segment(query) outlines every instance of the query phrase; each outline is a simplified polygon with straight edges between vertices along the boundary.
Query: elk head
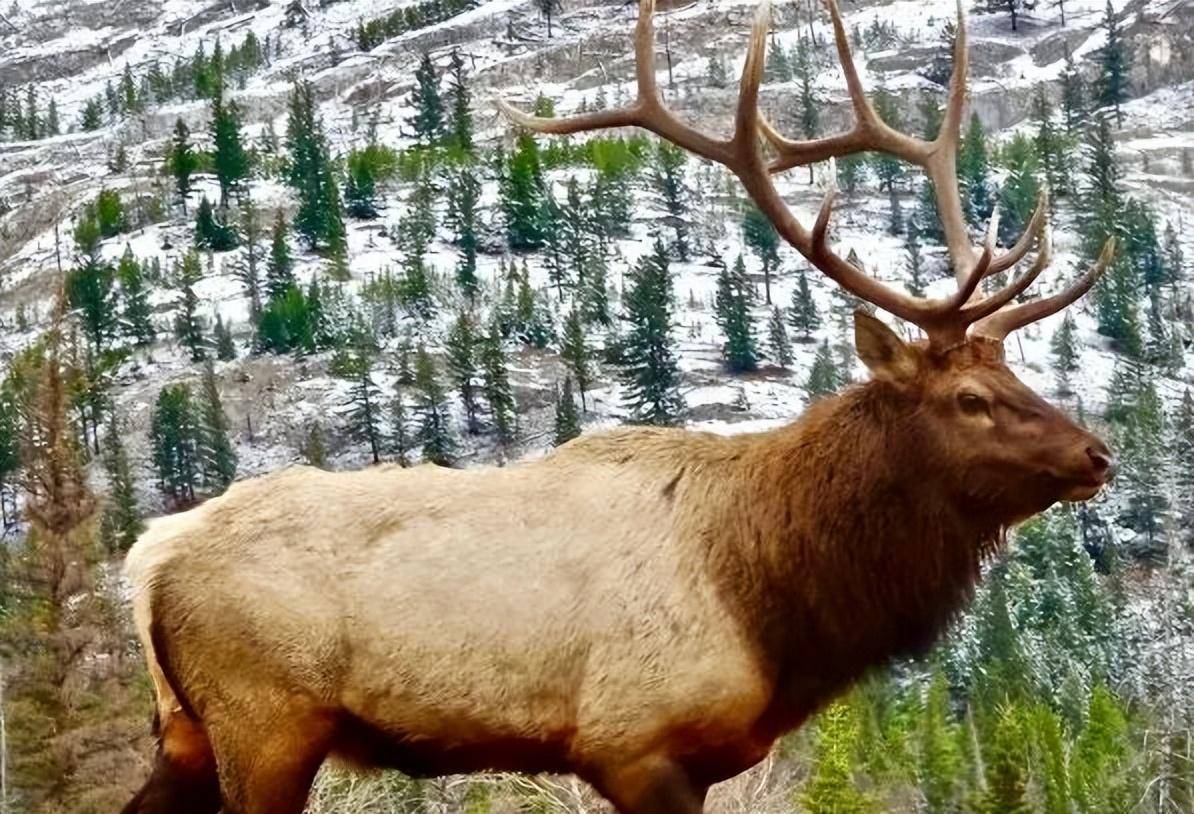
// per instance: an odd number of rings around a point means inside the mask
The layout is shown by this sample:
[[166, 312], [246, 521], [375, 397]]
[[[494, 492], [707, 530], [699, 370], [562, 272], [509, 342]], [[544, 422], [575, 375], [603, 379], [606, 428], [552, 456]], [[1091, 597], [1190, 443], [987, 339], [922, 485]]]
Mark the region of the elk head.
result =
[[[655, 0], [641, 0], [635, 38], [637, 98], [631, 106], [563, 118], [531, 117], [498, 100], [497, 106], [513, 122], [538, 133], [565, 134], [623, 126], [641, 127], [732, 171], [781, 236], [817, 268], [849, 292], [922, 329], [927, 339], [907, 344], [881, 322], [864, 314], [855, 321], [858, 352], [880, 386], [915, 405], [920, 437], [954, 463], [961, 497], [998, 502], [993, 508], [1013, 523], [1058, 501], [1090, 499], [1111, 477], [1115, 468], [1106, 446], [1022, 384], [1004, 363], [1002, 342], [1011, 331], [1060, 311], [1087, 292], [1112, 262], [1115, 242], [1109, 240], [1094, 267], [1064, 289], [1048, 297], [1013, 304], [1050, 263], [1052, 246], [1047, 216], [1047, 193], [1043, 193], [1023, 235], [1006, 251], [996, 252], [997, 212], [992, 218], [981, 246], [973, 245], [964, 217], [956, 170], [956, 158], [966, 100], [968, 63], [965, 18], [959, 1], [954, 67], [939, 135], [930, 142], [894, 130], [877, 115], [860, 81], [836, 0], [825, 0], [856, 119], [850, 130], [819, 139], [793, 141], [780, 134], [757, 110], [770, 16], [766, 0], [756, 17], [742, 74], [732, 136], [723, 140], [708, 136], [680, 120], [665, 105], [655, 82], [653, 13]], [[831, 181], [811, 230], [798, 221], [774, 185], [774, 173], [863, 151], [881, 151], [922, 168], [931, 183], [957, 287], [945, 298], [915, 298], [864, 273], [829, 248], [828, 227], [836, 192]], [[983, 278], [1016, 268], [1035, 249], [1035, 259], [1012, 281], [986, 297], [976, 294]]]

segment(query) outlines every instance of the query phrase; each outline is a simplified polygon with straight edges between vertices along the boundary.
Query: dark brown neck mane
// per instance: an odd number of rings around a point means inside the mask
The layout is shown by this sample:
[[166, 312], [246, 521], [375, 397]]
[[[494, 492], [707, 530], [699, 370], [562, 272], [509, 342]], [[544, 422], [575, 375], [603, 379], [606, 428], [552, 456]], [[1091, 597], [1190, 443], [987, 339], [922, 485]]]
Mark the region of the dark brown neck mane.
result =
[[972, 596], [984, 554], [996, 547], [1002, 525], [994, 512], [964, 501], [957, 487], [959, 473], [941, 459], [917, 415], [917, 404], [876, 381], [815, 404], [796, 423], [772, 432], [746, 437], [732, 465], [743, 469], [734, 480], [739, 491], [725, 503], [710, 550], [717, 579], [748, 634], [758, 640], [762, 664], [775, 672], [779, 718], [786, 729], [873, 666], [927, 650]]

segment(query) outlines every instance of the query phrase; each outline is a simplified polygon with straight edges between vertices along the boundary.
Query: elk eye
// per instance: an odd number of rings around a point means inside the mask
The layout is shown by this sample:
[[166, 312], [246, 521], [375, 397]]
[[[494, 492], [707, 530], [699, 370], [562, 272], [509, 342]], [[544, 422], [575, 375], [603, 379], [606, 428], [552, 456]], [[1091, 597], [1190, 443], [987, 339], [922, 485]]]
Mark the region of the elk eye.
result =
[[958, 395], [958, 404], [962, 412], [968, 415], [989, 415], [990, 411], [987, 401], [982, 397], [972, 393], [962, 393]]

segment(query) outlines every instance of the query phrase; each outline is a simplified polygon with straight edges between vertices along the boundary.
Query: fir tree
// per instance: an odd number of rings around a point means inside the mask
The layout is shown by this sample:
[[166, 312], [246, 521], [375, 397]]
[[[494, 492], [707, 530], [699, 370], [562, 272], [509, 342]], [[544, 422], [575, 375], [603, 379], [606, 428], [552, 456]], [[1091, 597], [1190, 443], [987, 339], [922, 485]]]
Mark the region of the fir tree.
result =
[[717, 295], [715, 306], [718, 323], [724, 333], [726, 341], [722, 349], [722, 354], [730, 371], [735, 372], [754, 370], [757, 365], [757, 352], [747, 293], [741, 279], [724, 266], [719, 276]]
[[194, 241], [196, 246], [214, 251], [227, 251], [236, 247], [237, 236], [234, 228], [223, 222], [222, 218], [218, 217], [214, 208], [205, 195], [201, 200], [196, 214], [195, 233]]
[[1097, 85], [1097, 99], [1100, 106], [1112, 108], [1117, 126], [1122, 126], [1124, 117], [1121, 107], [1128, 97], [1130, 61], [1128, 46], [1121, 28], [1117, 13], [1111, 0], [1107, 0], [1104, 19], [1101, 24], [1107, 35], [1105, 45], [1098, 51], [1098, 58], [1100, 73]]
[[229, 361], [235, 359], [237, 355], [236, 346], [229, 325], [223, 321], [222, 317], [218, 312], [214, 331], [216, 350], [216, 358], [221, 361]]
[[1066, 133], [1071, 136], [1078, 134], [1085, 126], [1087, 119], [1087, 91], [1085, 82], [1074, 61], [1068, 45], [1065, 45], [1064, 67], [1060, 77], [1061, 83], [1061, 100], [1062, 120]]
[[476, 382], [479, 377], [477, 353], [478, 340], [473, 318], [468, 312], [462, 312], [457, 317], [450, 330], [445, 343], [448, 370], [459, 393], [466, 413], [468, 432], [474, 434], [480, 431], [479, 419], [479, 389]]
[[348, 402], [349, 410], [348, 415], [350, 435], [355, 441], [368, 443], [373, 464], [380, 463], [382, 442], [380, 424], [381, 394], [373, 376], [373, 369], [375, 349], [368, 336], [361, 332], [356, 332], [353, 338], [336, 352], [331, 363], [331, 372], [352, 383]]
[[873, 801], [857, 788], [855, 779], [858, 726], [854, 712], [846, 702], [835, 701], [818, 715], [813, 761], [810, 776], [800, 793], [800, 802], [809, 814], [862, 814], [876, 810]]
[[993, 207], [993, 202], [989, 184], [989, 164], [985, 131], [976, 113], [972, 114], [958, 153], [957, 166], [957, 174], [963, 197], [964, 211], [968, 221], [973, 226], [980, 226], [990, 217]]
[[762, 265], [764, 276], [765, 303], [771, 306], [771, 277], [780, 262], [778, 253], [780, 242], [779, 235], [771, 221], [755, 206], [751, 203], [744, 212], [742, 224], [744, 241], [758, 257]]
[[145, 527], [137, 501], [133, 474], [128, 457], [122, 442], [122, 433], [113, 411], [105, 439], [105, 453], [103, 462], [109, 481], [108, 504], [105, 511], [113, 533], [114, 553], [127, 551], [137, 539]]
[[423, 346], [418, 347], [415, 357], [415, 387], [419, 397], [418, 404], [422, 419], [418, 434], [424, 460], [443, 466], [450, 466], [453, 462], [455, 443], [451, 435], [446, 398], [432, 358]]
[[586, 409], [585, 396], [592, 382], [592, 354], [587, 345], [584, 328], [584, 322], [578, 310], [574, 307], [565, 319], [560, 355], [561, 359], [571, 372], [567, 384], [571, 396], [571, 383], [574, 378], [580, 395], [582, 409]]
[[208, 360], [204, 368], [202, 383], [203, 392], [199, 407], [197, 445], [199, 462], [205, 484], [216, 494], [222, 493], [231, 483], [235, 477], [237, 466], [237, 456], [229, 435], [229, 423], [224, 412], [212, 361]]
[[820, 328], [821, 320], [809, 285], [806, 266], [801, 264], [797, 277], [797, 284], [793, 291], [791, 306], [788, 315], [789, 324], [797, 335], [798, 341], [805, 342], [812, 341], [812, 333]]
[[778, 307], [773, 307], [771, 313], [768, 324], [768, 350], [771, 357], [781, 368], [788, 368], [793, 360], [792, 350], [786, 327], [786, 322], [783, 310]]
[[200, 471], [198, 452], [198, 431], [195, 408], [189, 388], [184, 384], [164, 386], [159, 393], [151, 419], [150, 437], [154, 462], [161, 488], [176, 504], [187, 505], [194, 502], [196, 489], [199, 485]]
[[1062, 395], [1068, 395], [1072, 392], [1071, 385], [1071, 375], [1079, 369], [1078, 361], [1079, 351], [1075, 334], [1075, 324], [1071, 314], [1067, 312], [1064, 317], [1062, 323], [1054, 334], [1051, 340], [1051, 349], [1058, 393]]
[[168, 169], [175, 182], [175, 188], [178, 193], [184, 214], [186, 211], [186, 202], [192, 188], [191, 177], [198, 168], [199, 164], [199, 159], [190, 142], [190, 133], [184, 121], [180, 117], [176, 122], [173, 139], [167, 158]]
[[999, 193], [999, 202], [1001, 217], [999, 224], [999, 236], [1010, 246], [1024, 230], [1036, 207], [1041, 190], [1038, 181], [1040, 166], [1037, 150], [1033, 142], [1022, 134], [1017, 134], [1005, 147], [1001, 154], [1002, 162], [1009, 172]]
[[241, 205], [240, 220], [240, 230], [244, 240], [245, 252], [243, 258], [238, 261], [234, 267], [234, 272], [241, 281], [249, 300], [249, 315], [251, 323], [256, 323], [260, 316], [262, 308], [261, 278], [260, 273], [263, 258], [262, 237], [262, 225], [259, 211], [253, 201], [251, 196], [247, 195]]
[[119, 282], [122, 304], [122, 332], [138, 346], [149, 345], [155, 337], [156, 333], [152, 323], [152, 308], [148, 299], [148, 290], [141, 265], [132, 254], [131, 247], [126, 245], [126, 249], [117, 268], [116, 275]]
[[534, 0], [536, 6], [546, 19], [547, 27], [547, 35], [549, 39], [552, 37], [552, 23], [553, 15], [562, 10], [562, 5], [561, 0]]
[[571, 377], [565, 377], [562, 392], [557, 393], [557, 399], [555, 415], [555, 423], [554, 446], [560, 446], [577, 437], [581, 434], [580, 418], [576, 408]]
[[932, 676], [920, 712], [916, 735], [918, 785], [923, 792], [928, 814], [951, 814], [956, 811], [960, 772], [962, 767], [956, 727], [950, 719], [949, 688], [943, 675], [937, 672]]
[[672, 325], [672, 294], [666, 246], [657, 239], [652, 252], [641, 259], [628, 278], [628, 289], [624, 297], [625, 319], [630, 325], [624, 348], [623, 376], [626, 387], [626, 404], [635, 420], [643, 423], [664, 425], [673, 423], [685, 405], [679, 390], [679, 371], [671, 349], [670, 336]]
[[482, 368], [484, 393], [498, 438], [504, 445], [513, 440], [516, 426], [516, 402], [510, 385], [500, 329], [494, 324], [483, 339], [480, 350], [480, 361]]
[[376, 193], [376, 182], [371, 161], [367, 160], [367, 155], [360, 152], [352, 152], [348, 157], [344, 199], [346, 212], [351, 217], [358, 219], [372, 219], [378, 216]]
[[473, 134], [474, 128], [471, 105], [471, 95], [463, 59], [458, 49], [454, 49], [450, 59], [447, 97], [448, 103], [448, 137], [450, 144], [463, 153], [471, 155], [474, 150]]
[[212, 167], [220, 186], [220, 208], [227, 208], [230, 194], [235, 191], [239, 192], [241, 185], [249, 177], [250, 167], [249, 157], [243, 145], [241, 133], [241, 113], [236, 103], [232, 101], [225, 102], [219, 92], [212, 98], [210, 131], [213, 144]]
[[682, 261], [689, 260], [688, 226], [686, 218], [688, 213], [688, 193], [684, 179], [685, 151], [681, 148], [661, 139], [657, 142], [653, 157], [651, 177], [655, 190], [668, 214], [668, 221], [674, 232], [675, 237], [672, 246], [675, 256]]
[[[1169, 445], [1174, 461], [1183, 462], [1194, 460], [1194, 399], [1188, 387], [1183, 392], [1182, 398], [1171, 423], [1171, 437]], [[1180, 528], [1184, 530], [1187, 543], [1194, 538], [1194, 468], [1179, 464], [1175, 469], [1175, 493], [1174, 498], [1175, 518]]]
[[514, 250], [538, 249], [543, 243], [542, 216], [546, 191], [541, 167], [538, 147], [533, 137], [523, 132], [519, 137], [514, 151], [510, 156], [500, 180], [500, 204], [505, 220], [508, 245]]
[[287, 237], [287, 226], [283, 212], [278, 209], [271, 235], [270, 251], [267, 263], [265, 288], [269, 300], [273, 301], [285, 295], [287, 291], [296, 285], [293, 273], [293, 261]]
[[1028, 814], [1032, 811], [1028, 797], [1028, 771], [1025, 744], [1027, 739], [1017, 706], [1008, 703], [999, 711], [985, 756], [986, 789], [981, 798], [979, 809], [983, 814]]
[[843, 384], [834, 356], [827, 340], [824, 340], [818, 349], [808, 375], [805, 387], [810, 403], [826, 396], [831, 395]]
[[99, 249], [99, 225], [85, 214], [76, 225], [75, 240], [79, 250], [78, 265], [67, 274], [66, 285], [67, 302], [78, 314], [92, 352], [97, 355], [107, 349], [118, 328], [116, 304], [115, 273], [110, 264], [103, 259]]
[[412, 445], [408, 425], [408, 419], [404, 402], [403, 387], [402, 383], [396, 383], [394, 397], [391, 403], [389, 445], [391, 453], [402, 468], [409, 466], [408, 454]]
[[444, 106], [439, 90], [439, 82], [435, 67], [428, 53], [424, 53], [415, 72], [415, 84], [407, 104], [416, 111], [407, 122], [417, 143], [426, 146], [437, 144], [444, 135]]
[[922, 297], [926, 294], [923, 265], [923, 258], [920, 245], [920, 232], [916, 219], [908, 219], [905, 235], [905, 244], [904, 249], [907, 260], [909, 276], [906, 286], [910, 294], [916, 297]]
[[193, 286], [202, 279], [202, 270], [199, 255], [193, 251], [188, 251], [176, 268], [176, 282], [180, 297], [175, 324], [175, 336], [179, 343], [189, 350], [191, 362], [202, 361], [207, 358], [206, 343], [203, 333], [202, 321], [198, 313], [199, 301]]

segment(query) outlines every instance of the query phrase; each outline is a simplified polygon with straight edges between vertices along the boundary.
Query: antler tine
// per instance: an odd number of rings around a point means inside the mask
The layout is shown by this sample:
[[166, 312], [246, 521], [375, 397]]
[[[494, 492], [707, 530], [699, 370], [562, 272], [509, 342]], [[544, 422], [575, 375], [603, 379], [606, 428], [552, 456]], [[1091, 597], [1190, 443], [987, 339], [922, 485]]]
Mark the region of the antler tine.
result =
[[759, 130], [758, 95], [765, 65], [766, 40], [770, 19], [770, 0], [761, 0], [757, 8], [740, 79], [738, 104], [735, 116], [735, 128], [733, 140], [739, 148], [740, 157], [750, 156], [759, 161], [757, 143]]
[[1031, 267], [1019, 277], [995, 293], [962, 309], [961, 315], [967, 324], [974, 323], [996, 312], [1026, 290], [1039, 276], [1052, 260], [1052, 244], [1051, 235], [1046, 229], [1040, 237], [1040, 246], [1037, 257]]
[[973, 334], [1000, 341], [1013, 331], [1058, 312], [1084, 295], [1095, 284], [1111, 265], [1115, 255], [1116, 238], [1109, 238], [1106, 243], [1096, 263], [1088, 272], [1061, 292], [1053, 296], [996, 312], [974, 323]]
[[966, 100], [969, 62], [965, 13], [961, 0], [957, 0], [957, 23], [955, 33], [954, 62], [949, 83], [949, 89], [946, 108], [934, 145], [936, 151], [954, 153], [960, 141], [962, 121]]
[[988, 269], [988, 275], [996, 274], [1011, 268], [1020, 262], [1030, 249], [1034, 241], [1040, 236], [1042, 227], [1046, 219], [1049, 196], [1048, 189], [1042, 187], [1036, 207], [1025, 229], [1015, 244], [1007, 251], [995, 258]]
[[994, 252], [999, 219], [998, 206], [993, 211], [987, 229], [982, 252], [978, 260], [964, 275], [960, 280], [956, 292], [945, 301], [950, 310], [960, 310], [970, 299], [974, 294], [981, 280], [988, 275]]

